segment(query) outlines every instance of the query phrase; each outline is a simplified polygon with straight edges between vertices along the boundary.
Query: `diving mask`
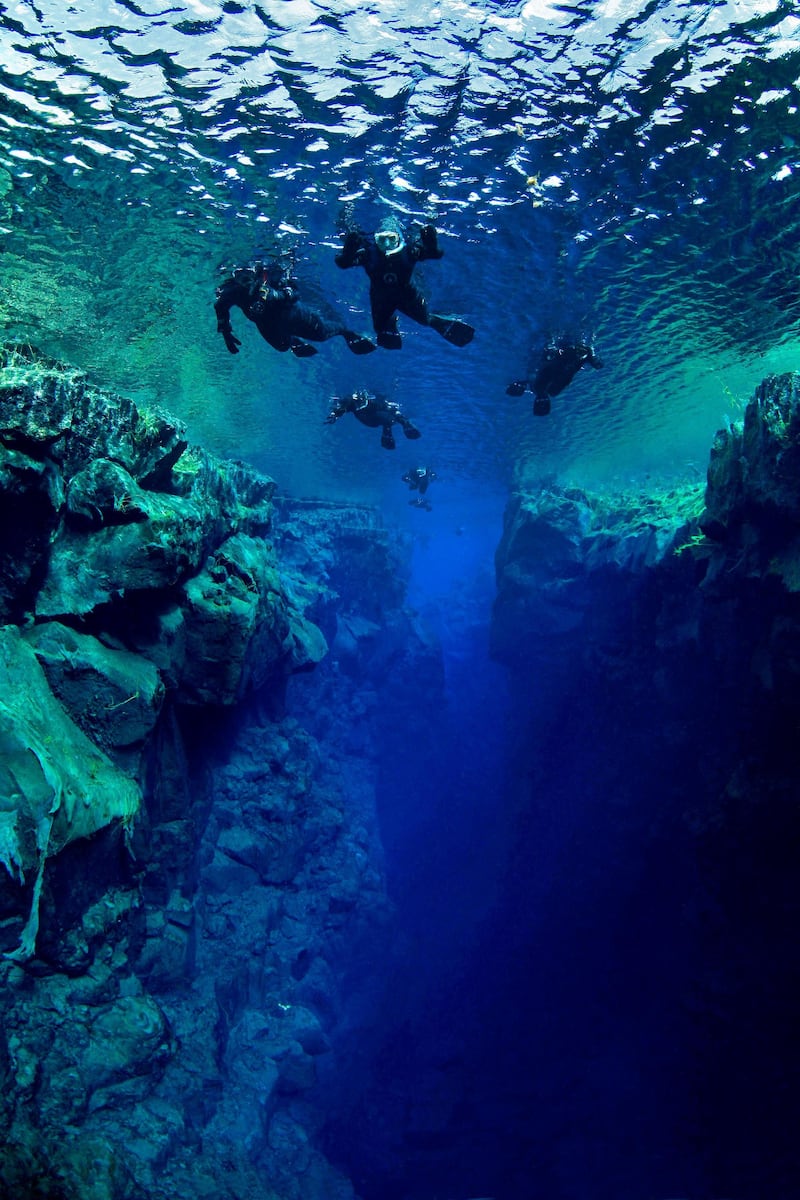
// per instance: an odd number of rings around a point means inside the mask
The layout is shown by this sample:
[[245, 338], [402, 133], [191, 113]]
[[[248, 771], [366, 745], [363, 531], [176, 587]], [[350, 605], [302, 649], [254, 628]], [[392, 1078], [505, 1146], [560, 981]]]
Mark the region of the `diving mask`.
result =
[[380, 229], [374, 233], [374, 240], [377, 247], [384, 255], [391, 255], [397, 253], [403, 249], [404, 243], [402, 236], [397, 230], [391, 229]]

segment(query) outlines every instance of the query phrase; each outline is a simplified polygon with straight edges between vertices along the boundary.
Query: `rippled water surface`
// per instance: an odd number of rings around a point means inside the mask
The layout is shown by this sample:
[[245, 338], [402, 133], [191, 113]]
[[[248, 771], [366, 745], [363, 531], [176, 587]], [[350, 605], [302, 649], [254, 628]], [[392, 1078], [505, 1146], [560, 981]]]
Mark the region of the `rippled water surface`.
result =
[[[0, 313], [5, 333], [84, 367], [115, 389], [161, 402], [187, 420], [193, 437], [262, 466], [289, 492], [367, 498], [397, 494], [399, 474], [423, 452], [443, 477], [486, 487], [505, 486], [521, 461], [533, 470], [615, 482], [703, 470], [711, 436], [767, 372], [800, 367], [798, 268], [800, 221], [800, 21], [795, 4], [780, 0], [533, 2], [286, 0], [140, 0], [25, 1], [0, 4]], [[234, 312], [243, 353], [229, 357], [216, 333], [212, 301], [222, 268], [276, 250], [293, 252], [303, 288], [369, 330], [366, 277], [332, 263], [346, 216], [370, 228], [386, 212], [437, 222], [446, 256], [417, 268], [434, 308], [461, 313], [478, 328], [474, 343], [460, 351], [404, 319], [405, 348], [357, 359], [337, 339], [306, 362], [277, 354]], [[531, 347], [558, 330], [591, 333], [606, 366], [580, 376], [544, 419], [531, 417], [529, 400], [509, 400], [504, 386], [524, 368]], [[414, 453], [381, 451], [376, 434], [346, 419], [333, 428], [322, 425], [331, 393], [359, 386], [382, 390], [401, 403], [424, 431]]]

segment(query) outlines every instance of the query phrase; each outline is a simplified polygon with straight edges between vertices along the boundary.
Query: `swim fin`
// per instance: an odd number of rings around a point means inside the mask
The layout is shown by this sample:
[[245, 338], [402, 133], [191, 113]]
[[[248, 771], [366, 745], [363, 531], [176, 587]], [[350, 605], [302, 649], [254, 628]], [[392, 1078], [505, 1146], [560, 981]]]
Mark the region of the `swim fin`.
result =
[[422, 436], [421, 431], [415, 427], [412, 423], [408, 422], [403, 427], [404, 432], [406, 439], [415, 440]]
[[473, 339], [475, 331], [473, 327], [460, 319], [452, 317], [445, 317], [435, 314], [430, 317], [430, 325], [446, 340], [452, 344], [461, 347], [466, 346]]
[[294, 340], [290, 347], [293, 354], [299, 358], [305, 358], [318, 354], [317, 348], [309, 344], [299, 340]]
[[369, 339], [353, 331], [347, 331], [344, 336], [347, 346], [355, 355], [364, 355], [372, 352], [377, 348], [375, 343]]

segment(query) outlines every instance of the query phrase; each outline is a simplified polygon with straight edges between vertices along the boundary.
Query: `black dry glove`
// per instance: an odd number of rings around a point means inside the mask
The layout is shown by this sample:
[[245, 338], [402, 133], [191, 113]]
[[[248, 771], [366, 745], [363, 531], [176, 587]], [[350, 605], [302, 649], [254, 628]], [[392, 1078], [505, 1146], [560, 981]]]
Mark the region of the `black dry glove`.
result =
[[336, 255], [334, 260], [337, 266], [344, 268], [362, 264], [364, 256], [364, 245], [363, 236], [360, 231], [352, 230], [346, 234], [342, 250]]
[[228, 351], [233, 354], [237, 354], [239, 351], [239, 346], [241, 345], [241, 341], [237, 338], [235, 336], [230, 328], [221, 330]]
[[436, 229], [434, 225], [429, 223], [423, 226], [420, 231], [420, 244], [425, 257], [438, 259], [443, 257], [444, 251], [438, 246], [438, 237]]

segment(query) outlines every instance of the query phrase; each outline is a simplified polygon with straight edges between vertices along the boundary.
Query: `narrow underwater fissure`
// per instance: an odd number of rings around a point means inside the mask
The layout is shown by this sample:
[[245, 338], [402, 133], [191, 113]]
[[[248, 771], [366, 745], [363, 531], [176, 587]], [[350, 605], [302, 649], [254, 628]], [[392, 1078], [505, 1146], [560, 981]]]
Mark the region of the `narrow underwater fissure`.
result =
[[[444, 1200], [486, 1195], [502, 1200], [637, 1200], [681, 1195], [696, 1200], [792, 1200], [799, 1171], [791, 1132], [798, 1109], [790, 1025], [799, 978], [785, 951], [797, 905], [791, 880], [796, 838], [791, 782], [799, 775], [783, 697], [754, 695], [749, 677], [761, 603], [710, 604], [706, 634], [688, 633], [678, 650], [658, 644], [661, 615], [673, 589], [695, 604], [691, 572], [675, 558], [658, 586], [645, 577], [628, 582], [625, 604], [613, 574], [582, 583], [592, 625], [551, 641], [542, 629], [538, 660], [527, 655], [522, 637], [511, 669], [489, 659], [489, 607], [454, 641], [441, 621], [445, 705], [427, 709], [426, 738], [409, 739], [402, 710], [384, 709], [377, 796], [389, 891], [396, 908], [395, 941], [388, 981], [361, 1040], [351, 1078], [333, 1089], [325, 1144], [328, 1155], [345, 1168], [363, 1200]], [[748, 798], [742, 763], [771, 800], [768, 809]]]

